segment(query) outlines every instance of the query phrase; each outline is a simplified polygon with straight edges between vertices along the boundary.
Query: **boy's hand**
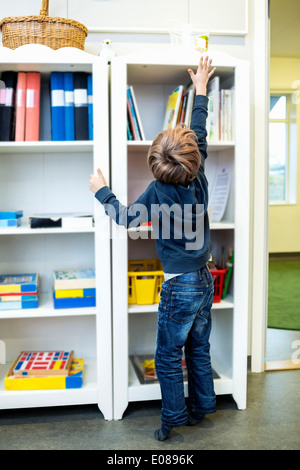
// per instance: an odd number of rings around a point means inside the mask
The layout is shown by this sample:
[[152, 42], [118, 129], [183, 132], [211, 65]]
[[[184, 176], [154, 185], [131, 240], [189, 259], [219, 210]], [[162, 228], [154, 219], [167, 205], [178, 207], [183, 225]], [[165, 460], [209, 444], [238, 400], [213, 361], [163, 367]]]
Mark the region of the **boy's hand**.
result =
[[92, 192], [95, 193], [100, 189], [105, 186], [106, 186], [106, 182], [104, 178], [100, 169], [98, 168], [97, 170], [98, 176], [92, 175], [90, 175], [89, 187]]
[[211, 66], [212, 60], [207, 55], [204, 60], [202, 55], [195, 75], [191, 69], [188, 69], [188, 72], [195, 86], [196, 90], [196, 95], [200, 94], [205, 95], [206, 95], [207, 89], [207, 84], [210, 77], [212, 76], [216, 69], [215, 67], [210, 71], [209, 71]]

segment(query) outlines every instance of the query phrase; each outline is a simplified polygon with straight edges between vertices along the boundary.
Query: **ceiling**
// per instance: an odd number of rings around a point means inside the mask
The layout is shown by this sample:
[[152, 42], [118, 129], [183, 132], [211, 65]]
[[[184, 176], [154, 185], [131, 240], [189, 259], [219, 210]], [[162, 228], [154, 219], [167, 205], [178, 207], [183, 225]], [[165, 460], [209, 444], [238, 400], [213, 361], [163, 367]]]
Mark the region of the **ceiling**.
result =
[[300, 0], [270, 0], [270, 21], [271, 19], [270, 28], [270, 41], [271, 56], [290, 57], [300, 57]]

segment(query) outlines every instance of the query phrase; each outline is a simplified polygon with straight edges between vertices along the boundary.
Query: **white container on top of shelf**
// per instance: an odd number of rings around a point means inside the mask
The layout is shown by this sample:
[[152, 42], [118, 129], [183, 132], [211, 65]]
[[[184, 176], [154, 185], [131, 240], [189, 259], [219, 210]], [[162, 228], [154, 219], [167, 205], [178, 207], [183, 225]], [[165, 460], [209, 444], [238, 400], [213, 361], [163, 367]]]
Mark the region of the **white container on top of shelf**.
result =
[[[217, 69], [215, 76], [219, 75], [221, 85], [234, 87], [234, 119], [233, 142], [208, 142], [208, 158], [206, 162], [206, 171], [210, 188], [213, 183], [218, 163], [230, 162], [232, 170], [231, 186], [226, 209], [222, 221], [211, 224], [211, 235], [213, 248], [217, 257], [221, 256], [223, 246], [234, 248], [234, 272], [228, 296], [221, 302], [212, 306], [213, 326], [211, 337], [211, 353], [213, 366], [219, 376], [215, 381], [216, 394], [232, 394], [239, 410], [246, 408], [247, 360], [247, 336], [249, 293], [249, 202], [250, 156], [249, 120], [250, 110], [249, 63], [218, 51], [210, 51], [209, 55]], [[112, 164], [111, 168], [112, 190], [123, 204], [129, 205], [144, 191], [153, 178], [147, 167], [146, 156], [152, 141], [161, 130], [169, 93], [180, 84], [187, 86], [189, 81], [188, 68], [197, 68], [201, 54], [189, 48], [180, 47], [159, 51], [145, 49], [129, 55], [113, 58], [111, 62], [111, 146]], [[135, 353], [154, 353], [158, 305], [128, 305], [128, 285], [127, 281], [128, 259], [157, 258], [151, 227], [127, 230], [112, 222], [113, 320], [114, 402], [114, 418], [121, 419], [129, 401], [158, 399], [161, 395], [158, 384], [140, 384], [128, 356]], [[145, 134], [145, 141], [126, 141], [127, 114], [126, 92], [127, 84], [133, 86]]]
[[[21, 227], [0, 230], [0, 244], [1, 274], [13, 274], [29, 272], [39, 272], [41, 279], [38, 309], [0, 310], [0, 338], [6, 343], [7, 366], [0, 365], [0, 408], [13, 408], [96, 403], [106, 419], [113, 419], [112, 401], [111, 289], [110, 276], [110, 223], [101, 206], [96, 204], [88, 186], [89, 176], [100, 167], [109, 183], [108, 63], [104, 60], [75, 48], [65, 48], [55, 51], [42, 45], [27, 45], [14, 50], [0, 47], [0, 73], [7, 70], [40, 72], [42, 77], [49, 77], [52, 71], [70, 72], [81, 71], [91, 73], [93, 78], [94, 132], [94, 141], [74, 141], [0, 142], [0, 192], [1, 210], [23, 210], [24, 222]], [[73, 349], [76, 357], [85, 358], [84, 386], [80, 389], [13, 392], [4, 390], [4, 378], [10, 365], [22, 350], [50, 350], [57, 349]], [[93, 267], [96, 272], [96, 307], [80, 308], [54, 309], [52, 293], [52, 272], [56, 269], [80, 268]], [[95, 223], [92, 228], [64, 229], [57, 228], [29, 229], [28, 217], [34, 213], [87, 212], [93, 214]]]

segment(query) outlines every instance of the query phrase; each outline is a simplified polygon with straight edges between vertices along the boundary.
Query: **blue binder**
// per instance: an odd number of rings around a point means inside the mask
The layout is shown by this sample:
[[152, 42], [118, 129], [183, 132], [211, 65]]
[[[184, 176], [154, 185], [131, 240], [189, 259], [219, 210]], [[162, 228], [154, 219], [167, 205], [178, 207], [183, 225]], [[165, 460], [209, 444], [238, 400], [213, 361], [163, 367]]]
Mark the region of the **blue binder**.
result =
[[72, 72], [64, 72], [64, 84], [65, 106], [65, 137], [67, 141], [75, 141], [75, 132], [74, 109], [74, 77]]
[[50, 78], [51, 100], [51, 113], [52, 135], [52, 141], [65, 141], [65, 116], [64, 93], [64, 76], [63, 72], [52, 72]]
[[87, 87], [88, 101], [88, 116], [89, 136], [89, 140], [93, 140], [94, 136], [93, 138], [93, 82], [92, 75], [88, 75], [88, 83]]
[[75, 116], [75, 140], [89, 140], [88, 119], [88, 110], [87, 87], [87, 73], [83, 72], [74, 72], [74, 94]]

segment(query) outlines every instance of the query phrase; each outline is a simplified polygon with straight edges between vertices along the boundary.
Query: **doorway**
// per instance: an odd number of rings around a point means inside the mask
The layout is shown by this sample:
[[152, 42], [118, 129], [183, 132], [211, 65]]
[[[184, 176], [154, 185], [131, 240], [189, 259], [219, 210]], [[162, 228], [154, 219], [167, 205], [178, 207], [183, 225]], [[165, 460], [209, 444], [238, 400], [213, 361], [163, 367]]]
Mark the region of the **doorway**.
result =
[[265, 361], [265, 371], [277, 370], [300, 369], [300, 51], [299, 47], [300, 37], [299, 23], [300, 15], [300, 2], [293, 0], [270, 0], [270, 87], [269, 140], [269, 250], [268, 268], [269, 272], [268, 285], [268, 310]]

